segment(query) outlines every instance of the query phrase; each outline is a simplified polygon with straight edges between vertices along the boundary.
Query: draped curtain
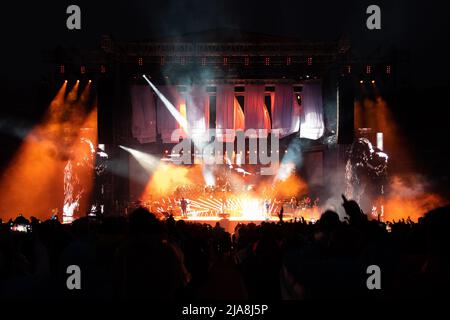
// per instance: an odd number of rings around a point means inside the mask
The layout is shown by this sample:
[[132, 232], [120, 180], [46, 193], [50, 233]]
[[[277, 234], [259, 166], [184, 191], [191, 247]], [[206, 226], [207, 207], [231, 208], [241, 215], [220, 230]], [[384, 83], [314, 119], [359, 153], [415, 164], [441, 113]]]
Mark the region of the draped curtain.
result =
[[291, 134], [295, 132], [299, 132], [300, 128], [300, 124], [302, 113], [302, 107], [299, 103], [297, 99], [296, 94], [293, 95], [293, 100], [292, 107], [293, 105], [292, 111], [292, 115], [291, 128], [287, 134]]
[[152, 92], [148, 86], [138, 85], [132, 85], [130, 89], [132, 108], [132, 135], [141, 143], [148, 143], [156, 141], [156, 121], [155, 98]]
[[324, 131], [323, 111], [322, 96], [322, 90], [320, 82], [313, 82], [304, 84], [302, 92], [302, 111], [300, 119], [300, 137], [314, 140], [319, 139], [323, 135]]
[[217, 137], [219, 141], [231, 142], [234, 141], [234, 134], [226, 134], [226, 129], [235, 129], [235, 111], [234, 113], [235, 108], [234, 99], [235, 101], [234, 89], [234, 85], [223, 84], [216, 87], [216, 131]]
[[[264, 100], [265, 94], [263, 85], [247, 85], [246, 87], [243, 112], [235, 96], [233, 85], [226, 84], [217, 86], [216, 97], [216, 133], [219, 140], [224, 141], [234, 141], [234, 134], [230, 133], [226, 134], [225, 129], [282, 129], [281, 137], [300, 130], [300, 138], [319, 139], [324, 133], [323, 111], [321, 82], [313, 82], [304, 84], [302, 94], [302, 107], [298, 104], [291, 85], [283, 84], [276, 85], [275, 92], [271, 94], [272, 122]], [[132, 135], [141, 143], [156, 142], [156, 132], [161, 134], [164, 143], [176, 142], [171, 140], [173, 131], [181, 127], [160, 98], [155, 97], [148, 86], [134, 85], [131, 88], [132, 116]], [[187, 120], [189, 130], [195, 135], [202, 135], [209, 128], [209, 96], [204, 85], [193, 85], [185, 95], [180, 94], [174, 85], [166, 85], [158, 88], [161, 92]]]
[[245, 123], [245, 129], [267, 129], [265, 126], [265, 111], [266, 113], [264, 100], [265, 94], [265, 89], [264, 85], [247, 85], [245, 91], [244, 107]]
[[209, 96], [206, 92], [206, 87], [201, 85], [193, 85], [188, 93], [186, 98], [187, 102], [187, 119], [189, 131], [192, 138], [196, 140], [193, 141], [199, 141], [206, 138], [205, 133], [208, 128], [209, 124]]
[[234, 100], [234, 113], [235, 121], [234, 119], [235, 129], [238, 130], [245, 130], [245, 118], [244, 113], [237, 99], [235, 97]]
[[[164, 104], [162, 100], [158, 98], [157, 101], [157, 125], [158, 131], [161, 135], [163, 143], [169, 143], [179, 141], [171, 141], [171, 137], [174, 130], [180, 128], [179, 124]], [[186, 103], [185, 99], [177, 92], [176, 86], [172, 85], [159, 86], [158, 89], [174, 106], [180, 113], [180, 109], [181, 105]]]
[[263, 108], [263, 128], [268, 130], [269, 132], [271, 128], [271, 121], [267, 106], [264, 103]]
[[275, 86], [275, 92], [272, 105], [272, 129], [280, 129], [280, 137], [288, 135], [295, 132], [295, 124], [296, 120], [294, 111], [294, 107], [295, 109], [293, 89], [292, 85], [286, 84], [279, 84]]

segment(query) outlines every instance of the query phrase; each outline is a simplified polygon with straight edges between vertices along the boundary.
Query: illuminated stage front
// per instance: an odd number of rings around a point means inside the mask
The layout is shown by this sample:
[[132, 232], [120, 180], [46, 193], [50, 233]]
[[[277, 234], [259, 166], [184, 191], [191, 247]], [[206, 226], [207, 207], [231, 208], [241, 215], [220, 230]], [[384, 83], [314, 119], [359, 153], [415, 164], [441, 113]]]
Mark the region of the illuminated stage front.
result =
[[[236, 227], [241, 224], [252, 224], [259, 225], [264, 222], [275, 223], [280, 222], [280, 218], [274, 214], [267, 217], [261, 215], [258, 217], [254, 216], [250, 219], [251, 215], [244, 214], [240, 217], [236, 216], [231, 216], [226, 218], [215, 216], [188, 216], [188, 218], [183, 218], [179, 216], [175, 217], [176, 222], [182, 220], [189, 223], [198, 223], [211, 225], [213, 228], [219, 223], [220, 227], [231, 234], [235, 233]], [[320, 208], [318, 207], [308, 209], [302, 208], [294, 210], [293, 213], [284, 213], [282, 220], [284, 222], [288, 222], [296, 220], [303, 220], [307, 222], [314, 223], [320, 218]]]

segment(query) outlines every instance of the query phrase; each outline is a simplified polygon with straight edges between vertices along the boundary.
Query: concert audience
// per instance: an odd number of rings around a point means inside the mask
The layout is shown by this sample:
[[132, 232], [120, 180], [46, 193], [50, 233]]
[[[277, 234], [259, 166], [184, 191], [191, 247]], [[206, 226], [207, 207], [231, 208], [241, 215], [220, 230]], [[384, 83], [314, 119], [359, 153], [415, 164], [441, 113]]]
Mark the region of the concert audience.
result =
[[[317, 223], [307, 222], [303, 219], [287, 221], [238, 224], [231, 236], [218, 222], [214, 227], [207, 224], [189, 223], [182, 220], [177, 221], [171, 216], [164, 221], [159, 220], [145, 209], [137, 209], [127, 217], [81, 218], [68, 225], [52, 219], [46, 221], [20, 216], [13, 221], [0, 222], [0, 298], [22, 299], [26, 298], [55, 299], [154, 299], [158, 300], [239, 299], [287, 300], [333, 298], [372, 298], [376, 299], [403, 298], [427, 298], [437, 296], [450, 285], [450, 207], [439, 208], [427, 213], [416, 223], [406, 220], [386, 223], [367, 219], [357, 203], [344, 198], [344, 206], [348, 219], [341, 221], [335, 211], [325, 211]], [[68, 290], [66, 283], [68, 277], [67, 268], [71, 264], [81, 268], [81, 290]], [[369, 275], [366, 268], [375, 264], [381, 268], [381, 290], [368, 290], [366, 282]]]

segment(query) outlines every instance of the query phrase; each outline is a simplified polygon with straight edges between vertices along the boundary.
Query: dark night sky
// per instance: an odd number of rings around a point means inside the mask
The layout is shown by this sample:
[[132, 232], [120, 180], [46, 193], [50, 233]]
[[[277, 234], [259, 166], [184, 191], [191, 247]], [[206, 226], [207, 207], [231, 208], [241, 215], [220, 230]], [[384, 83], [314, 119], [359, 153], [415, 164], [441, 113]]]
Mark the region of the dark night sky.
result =
[[[20, 1], [14, 1], [2, 5], [1, 29], [2, 33], [2, 82], [6, 82], [11, 86], [20, 81], [23, 87], [23, 74], [31, 81], [47, 73], [43, 64], [43, 52], [52, 49], [58, 45], [81, 47], [94, 47], [99, 45], [101, 34], [109, 34], [119, 39], [142, 39], [157, 36], [225, 27], [237, 28], [246, 31], [292, 36], [302, 39], [324, 40], [337, 39], [343, 34], [348, 35], [353, 47], [363, 54], [370, 52], [380, 46], [387, 48], [391, 46], [407, 50], [411, 57], [415, 80], [426, 78], [440, 84], [445, 81], [449, 70], [448, 52], [445, 43], [450, 37], [448, 13], [442, 1], [326, 1], [322, 0], [296, 1], [277, 0], [273, 1], [233, 0], [206, 1], [202, 0], [180, 1], [167, 0], [145, 1], [122, 1], [118, 3], [114, 1], [50, 1], [35, 1], [25, 4]], [[365, 26], [366, 15], [365, 10], [370, 3], [380, 5], [382, 12], [382, 31], [368, 31]], [[66, 9], [69, 4], [78, 4], [82, 11], [82, 31], [67, 31], [65, 24], [67, 18]]]

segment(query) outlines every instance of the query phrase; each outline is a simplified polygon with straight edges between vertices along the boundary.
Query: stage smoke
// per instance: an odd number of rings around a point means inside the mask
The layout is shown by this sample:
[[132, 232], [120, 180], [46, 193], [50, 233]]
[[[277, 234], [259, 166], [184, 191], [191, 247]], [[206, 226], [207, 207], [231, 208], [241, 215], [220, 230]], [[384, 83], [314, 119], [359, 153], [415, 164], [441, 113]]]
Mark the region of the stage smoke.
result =
[[124, 150], [130, 153], [137, 162], [149, 173], [151, 173], [155, 171], [158, 167], [160, 163], [159, 159], [146, 153], [120, 145], [119, 147]]
[[[86, 100], [77, 99], [79, 83], [75, 84], [65, 100], [67, 82], [64, 82], [49, 107], [41, 123], [33, 128], [23, 140], [22, 144], [5, 171], [0, 183], [0, 214], [3, 219], [15, 217], [20, 213], [28, 216], [32, 215], [45, 220], [55, 213], [61, 214], [63, 208], [68, 202], [70, 191], [68, 187], [69, 180], [73, 183], [72, 188], [73, 203], [65, 207], [72, 213], [85, 213], [91, 187], [93, 166], [90, 160], [91, 144], [96, 144], [97, 129], [95, 111], [87, 115]], [[90, 87], [86, 86], [82, 95], [89, 96]], [[70, 173], [71, 180], [64, 179]], [[89, 162], [89, 167], [84, 166]], [[79, 205], [73, 205], [75, 201]], [[80, 182], [78, 187], [76, 181]], [[90, 143], [86, 143], [89, 139]]]
[[275, 181], [283, 181], [290, 177], [301, 164], [302, 160], [301, 145], [300, 139], [293, 139], [288, 146], [287, 153], [284, 155], [277, 173], [275, 177]]
[[409, 219], [416, 221], [426, 213], [431, 210], [443, 206], [448, 205], [450, 202], [440, 195], [431, 191], [431, 185], [423, 177], [416, 175], [408, 177], [404, 177], [394, 176], [390, 181], [388, 188], [388, 193], [384, 199], [378, 199], [378, 203], [384, 204], [384, 213], [383, 220], [388, 221], [411, 218]]
[[150, 86], [161, 100], [180, 125], [185, 131], [187, 134], [188, 130], [188, 126], [187, 122], [186, 117], [184, 117], [170, 101], [166, 98], [146, 76], [147, 75], [143, 75], [143, 78], [147, 81]]

